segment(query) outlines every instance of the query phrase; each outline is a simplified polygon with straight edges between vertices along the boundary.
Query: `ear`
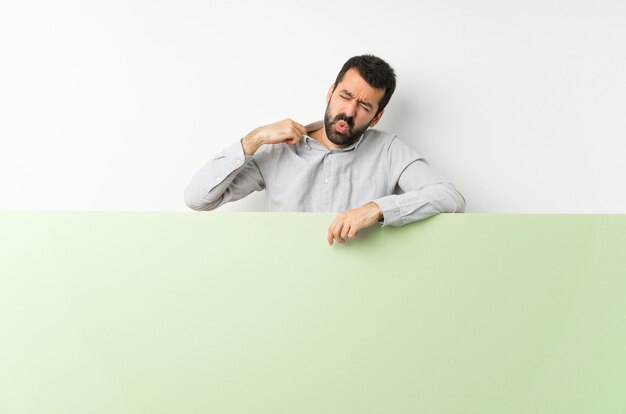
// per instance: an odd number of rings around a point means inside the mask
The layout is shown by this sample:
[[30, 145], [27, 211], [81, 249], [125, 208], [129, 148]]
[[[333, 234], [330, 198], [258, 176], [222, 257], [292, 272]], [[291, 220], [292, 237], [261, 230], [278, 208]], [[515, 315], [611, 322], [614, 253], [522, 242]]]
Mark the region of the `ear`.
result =
[[326, 99], [327, 103], [329, 103], [333, 92], [334, 86], [335, 88], [335, 83], [332, 83], [328, 91]]
[[374, 125], [376, 125], [382, 116], [384, 112], [384, 110], [382, 110], [370, 123], [370, 127], [374, 127]]

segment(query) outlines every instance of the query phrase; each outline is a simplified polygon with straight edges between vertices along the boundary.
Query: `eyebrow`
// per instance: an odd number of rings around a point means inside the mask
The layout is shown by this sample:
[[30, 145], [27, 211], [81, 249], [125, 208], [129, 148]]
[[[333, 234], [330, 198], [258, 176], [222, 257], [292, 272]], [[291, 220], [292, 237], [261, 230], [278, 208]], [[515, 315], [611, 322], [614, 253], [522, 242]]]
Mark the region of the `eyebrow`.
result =
[[[373, 109], [373, 105], [367, 101], [359, 100], [359, 102], [368, 107], [371, 109]], [[342, 89], [340, 92], [345, 94], [353, 98], [354, 98], [354, 95], [350, 92], [348, 90]]]

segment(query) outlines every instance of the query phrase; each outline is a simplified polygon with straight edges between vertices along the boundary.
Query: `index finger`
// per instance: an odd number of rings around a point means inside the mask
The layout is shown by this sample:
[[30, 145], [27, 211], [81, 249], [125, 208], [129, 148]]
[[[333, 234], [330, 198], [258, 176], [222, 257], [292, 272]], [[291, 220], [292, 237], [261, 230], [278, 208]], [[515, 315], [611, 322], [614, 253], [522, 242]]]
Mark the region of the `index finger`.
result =
[[305, 127], [299, 123], [295, 122], [294, 123], [297, 129], [302, 135], [306, 135], [307, 133], [307, 131]]

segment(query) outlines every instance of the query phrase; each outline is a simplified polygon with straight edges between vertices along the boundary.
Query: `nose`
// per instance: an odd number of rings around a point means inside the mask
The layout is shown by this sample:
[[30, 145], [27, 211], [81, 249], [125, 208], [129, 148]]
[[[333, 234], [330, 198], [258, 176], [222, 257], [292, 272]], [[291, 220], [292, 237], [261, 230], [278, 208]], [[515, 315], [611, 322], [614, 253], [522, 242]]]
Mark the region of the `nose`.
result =
[[345, 115], [349, 118], [353, 118], [355, 116], [357, 107], [357, 102], [354, 100], [352, 100], [346, 104], [344, 111]]

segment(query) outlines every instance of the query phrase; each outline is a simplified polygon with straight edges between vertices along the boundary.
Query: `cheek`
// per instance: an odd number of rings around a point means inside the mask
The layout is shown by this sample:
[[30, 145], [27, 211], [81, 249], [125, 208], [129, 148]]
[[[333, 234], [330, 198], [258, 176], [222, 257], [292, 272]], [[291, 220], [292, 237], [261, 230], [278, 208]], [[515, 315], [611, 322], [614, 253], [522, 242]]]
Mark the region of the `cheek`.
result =
[[338, 114], [342, 112], [341, 108], [339, 105], [332, 103], [330, 104], [328, 108], [328, 113], [331, 119], [334, 119]]
[[369, 113], [365, 113], [363, 110], [363, 112], [358, 114], [357, 116], [356, 123], [361, 127], [365, 126], [365, 125], [370, 123], [370, 121], [371, 117]]

